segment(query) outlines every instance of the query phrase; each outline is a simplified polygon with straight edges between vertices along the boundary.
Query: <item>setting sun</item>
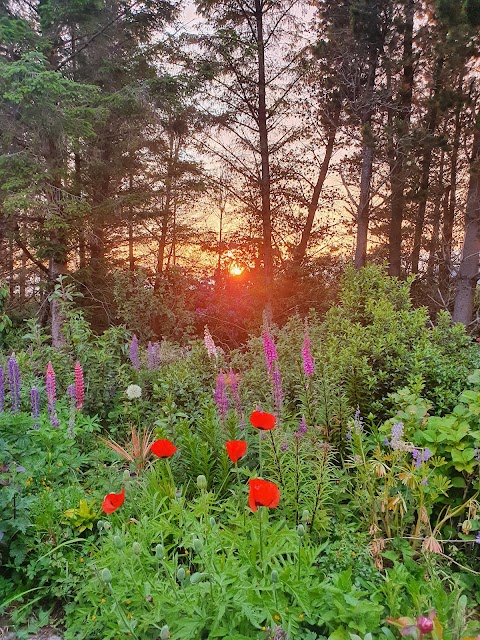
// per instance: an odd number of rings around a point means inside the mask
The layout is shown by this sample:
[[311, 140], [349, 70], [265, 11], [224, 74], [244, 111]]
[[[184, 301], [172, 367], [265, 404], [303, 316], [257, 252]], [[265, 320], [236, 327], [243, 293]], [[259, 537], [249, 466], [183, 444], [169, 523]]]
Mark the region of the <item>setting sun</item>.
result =
[[232, 264], [230, 268], [230, 274], [233, 276], [238, 276], [242, 274], [244, 270], [243, 268], [236, 264]]

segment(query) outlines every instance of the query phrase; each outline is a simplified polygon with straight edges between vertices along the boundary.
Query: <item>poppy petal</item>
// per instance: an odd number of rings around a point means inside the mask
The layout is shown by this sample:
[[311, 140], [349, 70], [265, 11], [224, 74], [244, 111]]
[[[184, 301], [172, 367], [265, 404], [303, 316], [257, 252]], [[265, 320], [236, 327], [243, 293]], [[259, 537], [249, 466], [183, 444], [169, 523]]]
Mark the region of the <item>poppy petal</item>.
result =
[[123, 503], [125, 498], [125, 489], [123, 488], [121, 492], [117, 494], [115, 493], [111, 493], [106, 495], [102, 503], [102, 509], [105, 513], [110, 514], [120, 507]]
[[275, 508], [280, 503], [280, 492], [277, 486], [272, 482], [264, 480], [260, 478], [256, 478], [248, 481], [250, 486], [249, 499], [249, 505], [252, 511], [256, 511], [258, 506], [264, 506], [270, 508]]
[[162, 439], [154, 442], [151, 446], [151, 452], [156, 456], [160, 458], [169, 458], [177, 451], [177, 447], [170, 441], [166, 439]]
[[235, 463], [246, 454], [247, 448], [247, 442], [240, 440], [233, 440], [226, 442], [226, 447], [227, 453], [231, 461]]
[[250, 421], [254, 428], [262, 430], [271, 430], [275, 427], [276, 419], [274, 415], [270, 413], [256, 410], [258, 411], [251, 412]]

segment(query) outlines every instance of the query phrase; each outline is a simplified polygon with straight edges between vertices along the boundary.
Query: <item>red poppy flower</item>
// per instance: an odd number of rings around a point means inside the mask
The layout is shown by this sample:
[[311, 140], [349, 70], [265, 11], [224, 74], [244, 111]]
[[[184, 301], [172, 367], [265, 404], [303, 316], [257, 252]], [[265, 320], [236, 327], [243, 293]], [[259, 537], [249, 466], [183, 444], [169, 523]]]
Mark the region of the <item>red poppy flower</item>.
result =
[[259, 411], [253, 411], [250, 417], [250, 421], [254, 428], [265, 430], [271, 430], [275, 427], [276, 419], [274, 415], [267, 412]]
[[264, 480], [260, 478], [255, 478], [248, 481], [250, 486], [249, 501], [250, 508], [255, 512], [259, 506], [263, 506], [271, 508], [278, 506], [280, 499], [280, 492], [277, 486], [272, 482]]
[[102, 503], [102, 507], [103, 511], [107, 514], [111, 514], [123, 504], [125, 497], [125, 489], [123, 488], [121, 492], [117, 494], [115, 493], [111, 493], [106, 495]]
[[170, 441], [166, 439], [161, 439], [154, 442], [151, 446], [151, 452], [156, 456], [160, 458], [169, 458], [177, 451], [177, 447]]
[[241, 458], [246, 454], [247, 448], [247, 444], [245, 441], [237, 440], [226, 441], [226, 447], [228, 456], [232, 462], [236, 463]]

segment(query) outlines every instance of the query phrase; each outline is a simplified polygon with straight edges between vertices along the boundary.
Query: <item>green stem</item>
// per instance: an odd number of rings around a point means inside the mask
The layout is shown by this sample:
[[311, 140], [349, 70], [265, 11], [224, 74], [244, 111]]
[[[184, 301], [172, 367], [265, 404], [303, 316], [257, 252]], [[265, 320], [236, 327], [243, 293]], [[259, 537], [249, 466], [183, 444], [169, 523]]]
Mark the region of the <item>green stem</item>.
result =
[[298, 548], [298, 578], [300, 581], [301, 573], [301, 556], [302, 540], [300, 536], [299, 535]]
[[261, 507], [257, 509], [259, 516], [258, 514], [259, 528], [259, 543], [260, 557], [260, 561], [262, 572], [263, 572], [264, 563], [263, 556], [263, 542], [262, 521], [262, 511]]
[[269, 431], [273, 449], [274, 453], [274, 455], [277, 467], [280, 484], [283, 485], [283, 481], [280, 461], [277, 450], [274, 437], [272, 431]]
[[261, 430], [259, 430], [259, 460], [260, 478], [262, 475], [262, 437], [263, 431]]

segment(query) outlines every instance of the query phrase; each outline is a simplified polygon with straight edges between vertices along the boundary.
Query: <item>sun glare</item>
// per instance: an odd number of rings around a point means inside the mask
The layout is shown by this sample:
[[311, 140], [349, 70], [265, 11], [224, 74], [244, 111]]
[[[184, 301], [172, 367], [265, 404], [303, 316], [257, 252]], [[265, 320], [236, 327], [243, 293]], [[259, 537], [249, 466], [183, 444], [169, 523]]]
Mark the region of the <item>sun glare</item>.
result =
[[230, 274], [233, 276], [238, 276], [242, 274], [243, 272], [243, 268], [236, 264], [232, 264], [230, 268]]

